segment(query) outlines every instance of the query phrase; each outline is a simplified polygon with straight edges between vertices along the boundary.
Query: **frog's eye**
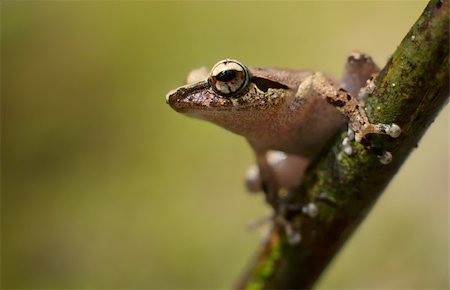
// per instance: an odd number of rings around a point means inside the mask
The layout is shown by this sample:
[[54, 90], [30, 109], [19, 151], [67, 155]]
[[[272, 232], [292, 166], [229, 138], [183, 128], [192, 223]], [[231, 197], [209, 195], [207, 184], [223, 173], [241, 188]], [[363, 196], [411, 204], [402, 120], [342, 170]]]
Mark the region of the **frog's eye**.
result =
[[248, 69], [242, 64], [237, 61], [227, 59], [229, 60], [224, 60], [216, 64], [211, 71], [209, 78], [209, 82], [214, 91], [223, 96], [228, 96], [236, 94], [243, 90], [247, 85], [249, 80], [249, 76]]

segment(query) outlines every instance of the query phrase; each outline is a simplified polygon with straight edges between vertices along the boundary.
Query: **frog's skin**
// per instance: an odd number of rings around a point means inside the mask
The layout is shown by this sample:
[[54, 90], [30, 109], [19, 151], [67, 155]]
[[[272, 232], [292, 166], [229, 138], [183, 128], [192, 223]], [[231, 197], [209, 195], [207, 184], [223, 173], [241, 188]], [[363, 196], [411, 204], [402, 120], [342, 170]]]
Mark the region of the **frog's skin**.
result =
[[[279, 193], [288, 190], [297, 185], [311, 161], [315, 158], [348, 121], [357, 142], [370, 133], [388, 134], [396, 138], [400, 132], [398, 125], [371, 124], [368, 120], [361, 102], [355, 98], [369, 79], [380, 71], [369, 56], [359, 53], [353, 53], [348, 58], [341, 84], [318, 72], [269, 68], [249, 68], [236, 60], [226, 59], [216, 64], [210, 72], [203, 68], [191, 72], [188, 78], [188, 84], [168, 93], [166, 97], [167, 103], [176, 111], [187, 115], [209, 121], [246, 138], [256, 154], [257, 167], [249, 170], [247, 183], [250, 190], [257, 191], [263, 187], [268, 201], [278, 213]], [[274, 155], [273, 150], [279, 152]]]

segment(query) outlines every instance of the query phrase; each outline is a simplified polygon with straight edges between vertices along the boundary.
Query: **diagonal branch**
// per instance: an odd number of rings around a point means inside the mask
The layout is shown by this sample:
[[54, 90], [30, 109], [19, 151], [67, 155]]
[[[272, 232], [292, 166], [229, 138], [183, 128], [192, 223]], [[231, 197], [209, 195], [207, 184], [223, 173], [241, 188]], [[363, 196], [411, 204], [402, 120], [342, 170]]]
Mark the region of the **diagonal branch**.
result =
[[[293, 212], [293, 222], [300, 230], [303, 239], [298, 246], [289, 246], [281, 230], [273, 229], [270, 238], [262, 248], [248, 271], [237, 285], [236, 289], [304, 289], [312, 287], [331, 260], [371, 208], [439, 112], [447, 104], [449, 93], [449, 0], [431, 0], [420, 17], [404, 38], [376, 81], [376, 89], [368, 99], [366, 109], [373, 122], [396, 123], [402, 128], [401, 137], [394, 139], [384, 136], [371, 136], [365, 141], [366, 146], [355, 144], [356, 153], [349, 157], [342, 153], [342, 134], [327, 153], [320, 158], [308, 172], [302, 185], [295, 193], [295, 201], [302, 204], [313, 203], [318, 207], [318, 215], [313, 218]], [[376, 153], [381, 153], [377, 148], [390, 151], [394, 157], [390, 164], [384, 165], [379, 162]]]

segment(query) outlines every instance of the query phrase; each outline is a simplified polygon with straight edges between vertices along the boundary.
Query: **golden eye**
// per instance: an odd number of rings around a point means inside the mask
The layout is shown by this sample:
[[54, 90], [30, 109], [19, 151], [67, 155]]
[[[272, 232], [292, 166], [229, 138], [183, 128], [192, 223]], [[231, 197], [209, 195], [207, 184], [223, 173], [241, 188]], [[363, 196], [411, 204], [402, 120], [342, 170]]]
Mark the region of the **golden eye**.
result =
[[209, 78], [209, 82], [214, 91], [221, 95], [225, 96], [229, 96], [234, 95], [240, 92], [247, 86], [249, 78], [249, 73], [247, 68], [242, 64], [237, 61], [228, 59], [219, 62], [215, 65], [211, 71]]

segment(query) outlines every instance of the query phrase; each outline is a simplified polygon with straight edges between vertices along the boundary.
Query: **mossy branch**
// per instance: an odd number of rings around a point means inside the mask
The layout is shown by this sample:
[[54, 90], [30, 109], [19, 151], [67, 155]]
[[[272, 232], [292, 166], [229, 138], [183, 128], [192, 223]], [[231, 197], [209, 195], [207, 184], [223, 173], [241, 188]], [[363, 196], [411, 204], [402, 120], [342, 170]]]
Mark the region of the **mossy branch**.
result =
[[[302, 242], [296, 246], [289, 246], [283, 232], [276, 228], [272, 231], [270, 238], [263, 246], [252, 265], [235, 288], [240, 289], [307, 289], [312, 287], [326, 267], [357, 226], [364, 218], [392, 178], [418, 143], [425, 131], [448, 101], [449, 93], [449, 5], [448, 0], [431, 0], [420, 17], [404, 38], [376, 80], [376, 89], [368, 99], [366, 109], [372, 122], [397, 123], [402, 129], [401, 137], [394, 139], [386, 136], [374, 135], [365, 140], [365, 145], [355, 144], [356, 153], [350, 156], [343, 154], [341, 144], [344, 132], [335, 142], [327, 154], [321, 157], [307, 173], [301, 187], [295, 193], [295, 202], [305, 204], [312, 202], [318, 207], [318, 215], [313, 218], [293, 212], [292, 221], [302, 234]], [[393, 161], [387, 165], [381, 164], [377, 158], [378, 148], [392, 152]]]

